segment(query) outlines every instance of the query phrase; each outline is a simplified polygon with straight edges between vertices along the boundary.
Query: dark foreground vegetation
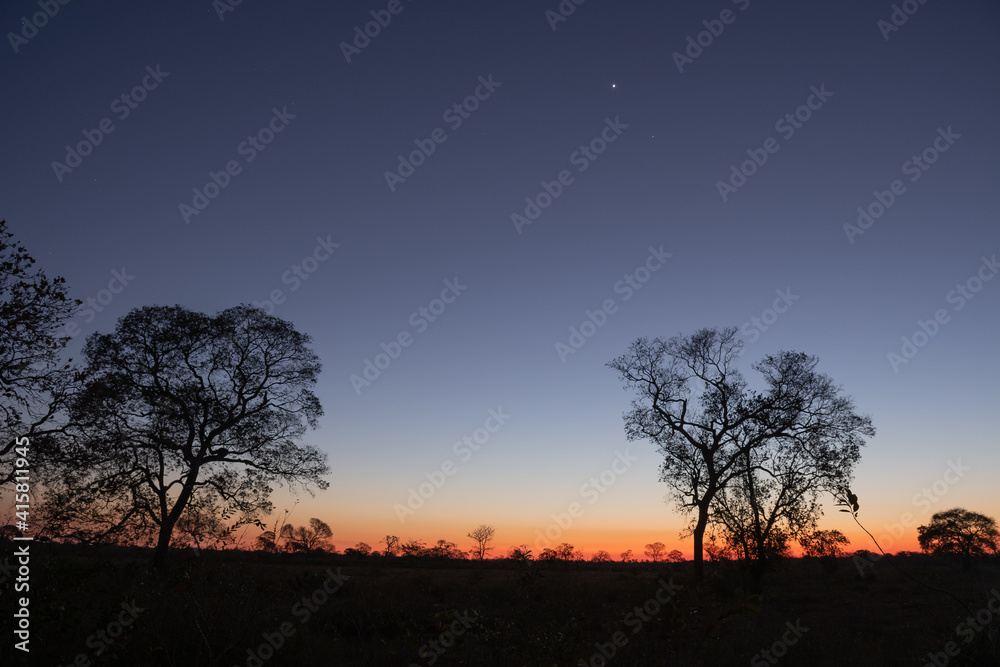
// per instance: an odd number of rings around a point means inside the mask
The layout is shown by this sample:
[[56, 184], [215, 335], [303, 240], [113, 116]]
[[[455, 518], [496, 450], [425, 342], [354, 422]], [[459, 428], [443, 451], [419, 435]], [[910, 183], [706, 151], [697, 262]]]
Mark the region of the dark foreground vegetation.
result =
[[[152, 571], [148, 550], [32, 544], [30, 593], [31, 635], [29, 656], [13, 649], [14, 572], [0, 572], [2, 665], [272, 666], [285, 665], [580, 665], [795, 665], [997, 665], [1000, 645], [1000, 562], [980, 559], [972, 568], [923, 554], [894, 558], [900, 569], [959, 598], [968, 608], [901, 575], [884, 558], [860, 574], [853, 560], [789, 559], [763, 574], [757, 587], [734, 562], [707, 563], [705, 583], [694, 583], [690, 563], [621, 563], [484, 561], [276, 554], [228, 551], [178, 552], [166, 570]], [[7, 543], [0, 564], [14, 552]], [[962, 652], [947, 656], [949, 642]], [[980, 616], [970, 624], [969, 611]]]

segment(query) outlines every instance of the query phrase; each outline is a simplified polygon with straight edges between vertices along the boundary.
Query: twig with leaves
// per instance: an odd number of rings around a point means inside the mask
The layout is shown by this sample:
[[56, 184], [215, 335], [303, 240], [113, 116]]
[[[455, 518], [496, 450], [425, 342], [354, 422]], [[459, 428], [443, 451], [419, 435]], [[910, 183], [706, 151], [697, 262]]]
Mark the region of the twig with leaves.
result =
[[947, 595], [953, 599], [972, 616], [976, 616], [966, 603], [949, 591], [935, 587], [917, 579], [897, 566], [881, 547], [876, 539], [858, 519], [859, 506], [858, 497], [847, 487], [843, 487], [839, 496], [835, 496], [837, 500], [836, 506], [848, 507], [839, 511], [850, 513], [857, 524], [872, 540], [883, 556], [887, 558], [890, 565], [901, 574], [918, 584], [930, 590]]

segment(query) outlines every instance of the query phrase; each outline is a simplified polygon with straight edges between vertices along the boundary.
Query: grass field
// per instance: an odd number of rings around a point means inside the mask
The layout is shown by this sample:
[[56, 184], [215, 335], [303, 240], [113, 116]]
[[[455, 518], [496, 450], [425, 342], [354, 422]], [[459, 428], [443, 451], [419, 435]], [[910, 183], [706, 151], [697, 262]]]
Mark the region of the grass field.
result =
[[[918, 579], [953, 593], [981, 618], [968, 625], [969, 612], [950, 597], [913, 583], [883, 559], [861, 575], [849, 557], [828, 568], [815, 560], [791, 559], [766, 572], [756, 588], [733, 562], [708, 564], [705, 583], [692, 581], [691, 564], [477, 561], [369, 557], [359, 561], [331, 555], [297, 556], [236, 552], [176, 552], [166, 571], [153, 574], [146, 551], [33, 544], [29, 593], [13, 591], [16, 572], [0, 573], [3, 639], [0, 665], [208, 665], [256, 667], [280, 665], [618, 665], [925, 665], [935, 653], [938, 665], [1000, 665], [1000, 562], [983, 562], [970, 571], [924, 556], [896, 558], [898, 566]], [[14, 649], [14, 599], [30, 595], [30, 656]], [[962, 651], [952, 658], [946, 654], [949, 641]], [[6, 543], [0, 562], [14, 552]]]

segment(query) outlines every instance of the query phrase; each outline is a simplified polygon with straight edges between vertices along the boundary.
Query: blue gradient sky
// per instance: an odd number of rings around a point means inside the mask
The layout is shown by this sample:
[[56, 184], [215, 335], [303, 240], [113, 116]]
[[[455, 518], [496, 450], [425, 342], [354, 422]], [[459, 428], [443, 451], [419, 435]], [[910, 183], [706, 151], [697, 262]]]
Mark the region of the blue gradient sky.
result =
[[[910, 511], [918, 523], [953, 505], [1000, 515], [996, 414], [1000, 280], [988, 281], [960, 310], [948, 295], [1000, 251], [996, 207], [1000, 9], [988, 2], [926, 3], [885, 39], [876, 22], [891, 19], [892, 3], [633, 3], [587, 2], [553, 30], [545, 14], [557, 1], [446, 5], [402, 0], [402, 11], [348, 64], [340, 46], [386, 2], [244, 2], [221, 19], [210, 3], [69, 3], [15, 53], [8, 37], [0, 62], [7, 102], [0, 132], [3, 217], [48, 273], [66, 276], [75, 298], [99, 298], [117, 269], [135, 278], [91, 319], [81, 312], [71, 350], [136, 306], [177, 303], [208, 313], [284, 291], [274, 313], [312, 335], [325, 368], [317, 391], [327, 415], [308, 438], [330, 454], [331, 488], [293, 510], [293, 522], [319, 516], [331, 524], [339, 548], [386, 535], [458, 542], [479, 522], [497, 525], [499, 547], [529, 543], [575, 500], [586, 509], [555, 541], [618, 551], [659, 539], [690, 554], [690, 542], [676, 539], [685, 522], [665, 501], [654, 447], [625, 441], [621, 416], [631, 399], [605, 364], [639, 336], [670, 336], [708, 326], [741, 326], [747, 343], [744, 366], [782, 348], [812, 353], [879, 428], [857, 471], [856, 490], [873, 533]], [[232, 159], [241, 167], [225, 189], [187, 225], [178, 208]], [[393, 507], [450, 458], [457, 471], [403, 524]], [[439, 127], [448, 138], [393, 192], [383, 175]], [[555, 201], [519, 233], [510, 219], [564, 169], [574, 178]], [[116, 128], [60, 182], [51, 165], [108, 117]], [[555, 347], [609, 298], [617, 310], [564, 364]], [[716, 185], [771, 137], [779, 149], [724, 202]], [[853, 243], [844, 228], [898, 178], [906, 191]], [[350, 379], [403, 331], [413, 339], [371, 385], [355, 391]], [[680, 73], [672, 57], [726, 8], [733, 21]], [[887, 357], [941, 308], [948, 319], [908, 363], [893, 368]], [[500, 408], [511, 417], [465, 462], [452, 447]], [[637, 460], [590, 505], [580, 488], [628, 449]], [[238, 146], [270, 122], [275, 108], [296, 116], [250, 163]], [[169, 73], [124, 120], [110, 106], [157, 66]], [[582, 173], [571, 155], [600, 135], [609, 118], [628, 126]], [[660, 247], [672, 256], [628, 299], [614, 287]], [[481, 75], [501, 84], [454, 130], [442, 114], [476, 91]], [[410, 320], [455, 279], [467, 288], [422, 332]], [[904, 164], [933, 145], [940, 128], [959, 136], [915, 182]], [[834, 93], [790, 136], [775, 123], [808, 101], [813, 86]], [[318, 237], [340, 246], [295, 288], [289, 272], [315, 251]], [[930, 503], [913, 500], [958, 460], [972, 468]], [[17, 33], [38, 4], [17, 0], [0, 8], [0, 28]], [[791, 305], [764, 329], [755, 326], [780, 291], [791, 291]], [[824, 526], [858, 535], [830, 503]], [[912, 527], [893, 548], [914, 548]]]

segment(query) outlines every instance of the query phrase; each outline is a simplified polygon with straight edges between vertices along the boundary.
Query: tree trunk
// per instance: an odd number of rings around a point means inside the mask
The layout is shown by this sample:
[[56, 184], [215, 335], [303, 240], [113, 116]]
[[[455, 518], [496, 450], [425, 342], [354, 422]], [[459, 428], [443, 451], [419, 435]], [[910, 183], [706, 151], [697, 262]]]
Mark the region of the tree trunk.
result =
[[704, 565], [703, 544], [704, 534], [707, 527], [708, 519], [708, 507], [707, 506], [699, 506], [698, 513], [698, 520], [693, 532], [694, 542], [694, 563], [695, 579], [698, 581], [704, 581]]
[[155, 569], [163, 568], [174, 528], [192, 496], [199, 469], [195, 468], [190, 473], [174, 505], [168, 514], [161, 519], [157, 542], [154, 552], [153, 565]]
[[154, 551], [153, 568], [160, 569], [164, 566], [169, 545], [172, 534], [173, 525], [168, 528], [165, 524], [160, 526], [157, 543]]

